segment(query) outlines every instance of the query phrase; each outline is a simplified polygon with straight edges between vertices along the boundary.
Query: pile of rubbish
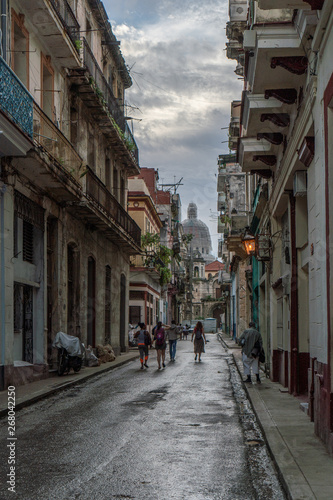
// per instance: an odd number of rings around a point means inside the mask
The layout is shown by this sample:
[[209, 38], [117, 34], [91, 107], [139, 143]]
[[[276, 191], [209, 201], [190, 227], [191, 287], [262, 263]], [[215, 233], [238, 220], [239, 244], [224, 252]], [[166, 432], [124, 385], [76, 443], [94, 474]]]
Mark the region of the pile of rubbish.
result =
[[93, 352], [93, 349], [90, 345], [86, 350], [86, 363], [88, 367], [100, 366], [103, 363], [114, 361], [116, 357], [113, 350], [111, 345], [108, 344], [104, 346], [100, 344], [96, 346], [96, 356]]

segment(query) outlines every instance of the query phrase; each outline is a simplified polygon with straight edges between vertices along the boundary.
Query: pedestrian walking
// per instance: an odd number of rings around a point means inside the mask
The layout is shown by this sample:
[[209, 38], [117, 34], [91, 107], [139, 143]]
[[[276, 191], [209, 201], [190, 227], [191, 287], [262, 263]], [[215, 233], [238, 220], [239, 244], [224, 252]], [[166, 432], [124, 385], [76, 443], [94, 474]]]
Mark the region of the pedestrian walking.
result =
[[141, 369], [144, 369], [144, 365], [147, 369], [148, 367], [148, 363], [147, 365], [148, 357], [148, 349], [150, 344], [151, 346], [151, 338], [149, 333], [146, 329], [146, 325], [143, 323], [139, 323], [139, 325], [137, 325], [141, 328], [134, 334], [134, 336], [137, 340], [137, 344], [139, 349], [140, 355]]
[[252, 383], [251, 374], [251, 368], [256, 377], [257, 383], [261, 383], [259, 372], [259, 355], [262, 348], [262, 339], [261, 335], [257, 329], [254, 322], [249, 322], [249, 328], [243, 331], [238, 340], [238, 344], [242, 345], [242, 359], [243, 361], [244, 373], [247, 377], [245, 382]]
[[187, 339], [188, 335], [189, 331], [188, 333], [188, 328], [189, 328], [187, 324], [183, 326], [183, 337], [186, 341]]
[[201, 362], [201, 354], [205, 352], [204, 346], [207, 341], [206, 340], [206, 339], [202, 322], [198, 321], [194, 329], [191, 338], [192, 343], [193, 341], [193, 336], [194, 338], [194, 345], [195, 361], [198, 359], [199, 362]]
[[178, 335], [179, 335], [179, 328], [176, 323], [175, 320], [172, 320], [171, 325], [167, 325], [165, 326], [166, 334], [167, 337], [169, 342], [169, 347], [170, 361], [173, 362], [175, 361], [176, 352]]
[[165, 363], [166, 341], [166, 337], [165, 330], [163, 327], [162, 322], [159, 321], [154, 331], [155, 348], [157, 353], [158, 370], [162, 369], [161, 368], [161, 359], [162, 361], [162, 367], [165, 368]]

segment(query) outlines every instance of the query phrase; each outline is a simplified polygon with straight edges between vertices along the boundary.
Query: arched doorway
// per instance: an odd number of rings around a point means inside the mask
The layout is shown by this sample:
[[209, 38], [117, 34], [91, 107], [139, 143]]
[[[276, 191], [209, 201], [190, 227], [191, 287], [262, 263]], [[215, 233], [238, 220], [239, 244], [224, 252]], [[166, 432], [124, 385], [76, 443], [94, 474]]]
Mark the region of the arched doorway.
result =
[[80, 336], [80, 291], [79, 280], [80, 258], [80, 254], [77, 247], [73, 242], [67, 245], [67, 334], [75, 336]]
[[127, 347], [126, 336], [126, 279], [124, 275], [122, 273], [120, 283], [120, 346], [121, 352], [125, 352]]
[[87, 344], [95, 348], [96, 324], [96, 263], [93, 257], [88, 257], [88, 284], [87, 307]]
[[215, 318], [216, 320], [217, 329], [219, 329], [220, 328], [222, 316], [225, 311], [225, 307], [220, 304], [216, 304], [211, 308], [210, 313], [210, 317]]

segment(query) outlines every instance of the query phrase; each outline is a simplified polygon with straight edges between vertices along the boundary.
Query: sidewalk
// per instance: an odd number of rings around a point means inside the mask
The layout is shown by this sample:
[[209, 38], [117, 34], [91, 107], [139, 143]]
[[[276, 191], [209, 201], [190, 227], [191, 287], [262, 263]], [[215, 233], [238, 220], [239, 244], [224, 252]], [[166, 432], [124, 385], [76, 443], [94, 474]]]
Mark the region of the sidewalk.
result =
[[[254, 383], [250, 385], [245, 383], [245, 389], [266, 439], [267, 444], [286, 491], [292, 500], [333, 500], [333, 459], [326, 450], [324, 444], [314, 435], [314, 425], [306, 414], [301, 408], [299, 400], [287, 393], [285, 388], [277, 383], [273, 383], [262, 374], [261, 378], [263, 382], [259, 385]], [[227, 335], [223, 333], [220, 336], [224, 344], [232, 354], [235, 360], [238, 370], [244, 379], [241, 355], [241, 348]]]
[[[15, 411], [32, 404], [50, 395], [76, 384], [81, 383], [92, 377], [116, 368], [139, 357], [139, 353], [137, 349], [120, 355], [112, 362], [104, 363], [97, 367], [82, 367], [79, 373], [74, 373], [72, 369], [68, 375], [61, 376], [55, 375], [43, 380], [17, 387], [15, 393], [16, 398]], [[0, 391], [0, 418], [7, 415], [7, 410], [8, 398], [7, 391]]]

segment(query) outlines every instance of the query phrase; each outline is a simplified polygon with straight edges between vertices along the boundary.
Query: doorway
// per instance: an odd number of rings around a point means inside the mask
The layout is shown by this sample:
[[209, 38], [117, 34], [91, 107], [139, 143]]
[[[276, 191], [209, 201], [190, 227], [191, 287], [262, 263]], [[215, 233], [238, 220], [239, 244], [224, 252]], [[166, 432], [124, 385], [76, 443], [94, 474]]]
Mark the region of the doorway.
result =
[[121, 277], [120, 288], [120, 344], [121, 352], [125, 352], [126, 350], [125, 334], [126, 330], [126, 321], [125, 323], [126, 317], [126, 279], [124, 275], [122, 273]]
[[88, 286], [87, 309], [87, 344], [95, 348], [96, 324], [96, 263], [93, 257], [88, 257]]

